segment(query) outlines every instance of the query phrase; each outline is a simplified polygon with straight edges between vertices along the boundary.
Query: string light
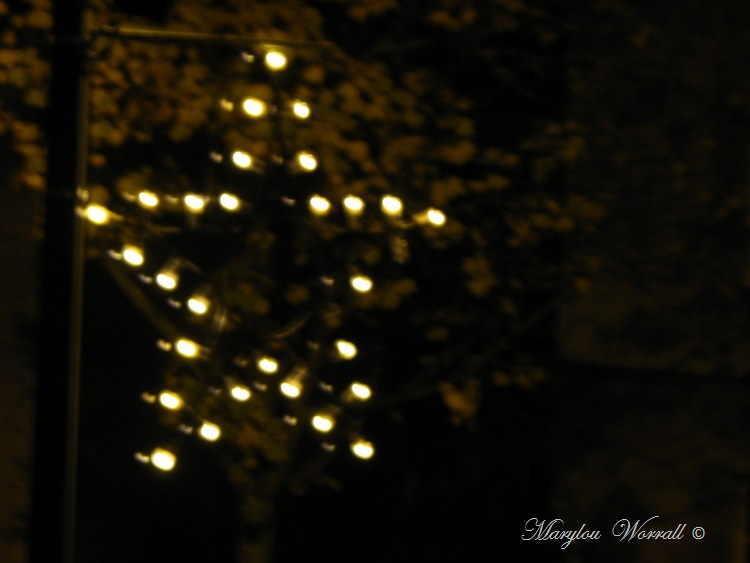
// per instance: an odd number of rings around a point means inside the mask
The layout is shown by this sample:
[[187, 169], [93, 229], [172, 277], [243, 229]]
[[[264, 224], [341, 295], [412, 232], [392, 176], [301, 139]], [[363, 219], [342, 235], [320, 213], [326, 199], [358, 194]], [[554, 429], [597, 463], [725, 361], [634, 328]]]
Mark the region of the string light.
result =
[[85, 209], [84, 214], [89, 221], [97, 225], [103, 225], [108, 223], [111, 217], [109, 210], [98, 204], [89, 204]]
[[350, 360], [356, 357], [358, 351], [356, 345], [351, 342], [344, 340], [338, 339], [340, 340], [336, 340], [334, 344], [338, 352], [339, 357], [343, 359]]
[[240, 202], [239, 198], [232, 194], [225, 192], [220, 195], [218, 200], [221, 207], [228, 211], [237, 211], [240, 207]]
[[401, 200], [397, 197], [390, 195], [385, 195], [381, 200], [381, 208], [385, 214], [390, 217], [395, 218], [400, 217], [403, 209], [403, 205]]
[[328, 414], [321, 413], [316, 415], [312, 418], [311, 423], [314, 429], [322, 433], [327, 433], [331, 431], [335, 426], [335, 422], [332, 416]]
[[179, 276], [176, 270], [171, 266], [167, 266], [158, 273], [157, 274], [155, 280], [159, 286], [168, 291], [174, 290], [178, 286]]
[[199, 352], [199, 348], [196, 343], [188, 339], [180, 338], [175, 344], [175, 350], [181, 355], [188, 358], [192, 358], [197, 356]]
[[143, 190], [138, 193], [137, 199], [141, 206], [148, 208], [156, 208], [159, 204], [159, 197], [154, 193], [147, 190]]
[[200, 315], [204, 315], [208, 310], [210, 305], [210, 301], [204, 296], [200, 295], [194, 295], [188, 299], [187, 304], [188, 309], [195, 314]]
[[300, 169], [307, 172], [312, 172], [317, 168], [318, 164], [316, 157], [311, 153], [306, 151], [302, 151], [297, 154], [295, 158], [296, 162]]
[[190, 211], [198, 213], [204, 210], [206, 204], [206, 200], [203, 196], [196, 194], [186, 194], [183, 200], [186, 206]]
[[298, 398], [302, 392], [302, 386], [300, 382], [296, 380], [290, 380], [288, 379], [283, 381], [280, 385], [280, 390], [282, 394], [289, 398], [294, 399]]
[[439, 227], [443, 226], [446, 222], [446, 217], [444, 213], [439, 210], [432, 208], [427, 210], [426, 217], [429, 223], [430, 223], [434, 226]]
[[275, 71], [283, 70], [287, 64], [287, 58], [282, 52], [273, 50], [266, 53], [264, 60], [266, 65], [270, 70]]
[[278, 362], [273, 358], [267, 356], [263, 356], [257, 360], [257, 366], [259, 370], [267, 374], [274, 374], [278, 372], [279, 366]]
[[350, 448], [354, 455], [359, 458], [366, 460], [372, 458], [374, 454], [374, 447], [372, 443], [368, 441], [362, 439], [358, 439], [351, 444]]
[[352, 288], [356, 291], [360, 293], [367, 293], [372, 290], [373, 286], [373, 282], [369, 277], [362, 275], [355, 275], [350, 280], [350, 284]]
[[140, 247], [133, 245], [126, 245], [122, 251], [122, 259], [128, 264], [132, 266], [137, 267], [143, 265], [145, 259], [143, 251]]
[[312, 213], [318, 216], [323, 216], [327, 214], [331, 209], [331, 205], [329, 201], [324, 197], [317, 195], [315, 195], [310, 198], [309, 202], [309, 206]]
[[242, 151], [238, 150], [233, 152], [231, 158], [234, 165], [241, 169], [250, 169], [253, 165], [253, 159], [249, 153]]
[[362, 214], [364, 210], [365, 206], [364, 202], [359, 196], [350, 195], [345, 197], [343, 201], [344, 208], [348, 214], [354, 216], [358, 216]]
[[233, 399], [239, 402], [245, 402], [251, 398], [252, 394], [249, 388], [243, 385], [238, 384], [234, 384], [230, 390], [230, 394]]
[[295, 100], [292, 104], [292, 111], [295, 116], [300, 119], [307, 119], [311, 114], [311, 110], [309, 106], [306, 102], [299, 100]]
[[358, 399], [363, 401], [367, 400], [372, 396], [372, 392], [369, 386], [365, 384], [357, 382], [354, 382], [350, 385], [349, 390], [352, 396]]
[[248, 116], [256, 118], [263, 116], [267, 110], [267, 106], [265, 102], [257, 98], [249, 97], [243, 100], [242, 106], [243, 110]]
[[176, 393], [169, 391], [163, 391], [159, 393], [158, 398], [159, 403], [164, 407], [170, 410], [178, 410], [182, 408], [184, 403], [181, 397]]
[[150, 460], [153, 466], [163, 471], [172, 471], [176, 465], [176, 456], [168, 450], [161, 448], [155, 448], [150, 455]]
[[[214, 200], [198, 194], [185, 194], [182, 201], [187, 211], [199, 213], [214, 201], [226, 211], [237, 211], [244, 203], [235, 195], [224, 191]], [[227, 99], [219, 100], [220, 107], [226, 111], [242, 110], [248, 116], [258, 119], [278, 108], [256, 97], [247, 97], [236, 103]], [[296, 399], [303, 395], [303, 386], [308, 380], [296, 373], [297, 367], [290, 374], [288, 357], [283, 355], [283, 378], [278, 388], [285, 397]], [[347, 224], [353, 231], [359, 227], [366, 207], [365, 201], [360, 197], [349, 194], [341, 200]], [[309, 419], [313, 429], [324, 434], [331, 432], [337, 424], [338, 407], [329, 405]], [[343, 390], [337, 383], [335, 389], [341, 401], [366, 401], [372, 397], [372, 389], [365, 383], [353, 381]], [[391, 220], [391, 227], [401, 227], [400, 219], [404, 212], [404, 202], [394, 195], [385, 195], [379, 200], [383, 215]], [[216, 297], [213, 289], [203, 286], [185, 302], [188, 310], [197, 315], [205, 315], [212, 305], [207, 296]], [[172, 263], [172, 267], [163, 267], [153, 278], [158, 286], [168, 291], [176, 289], [180, 281], [178, 271], [182, 273], [186, 265], [182, 263], [179, 270]], [[166, 344], [181, 356], [192, 358], [209, 353], [207, 349], [185, 337]], [[176, 465], [176, 456], [167, 449], [157, 448], [148, 456], [139, 457], [164, 471], [171, 471]], [[333, 350], [328, 350], [329, 359], [353, 360], [358, 354], [357, 346], [350, 341], [339, 339], [333, 342]], [[312, 172], [318, 169], [319, 163], [315, 155], [307, 151], [300, 151], [294, 155], [290, 168], [293, 171]], [[265, 168], [265, 161], [256, 159], [247, 152], [237, 150], [228, 154], [234, 166], [240, 169]], [[202, 421], [197, 424], [191, 423], [188, 430], [209, 441], [217, 441], [222, 433], [221, 428], [212, 422]], [[417, 224], [441, 227], [446, 223], [446, 215], [438, 209], [430, 208], [412, 217]], [[150, 395], [152, 402], [158, 401], [164, 408], [176, 411], [186, 406], [180, 395], [172, 391], [162, 391], [156, 396]], [[241, 402], [247, 401], [253, 396], [249, 387], [225, 376], [225, 384], [231, 399]], [[271, 48], [263, 57], [266, 67], [272, 71], [279, 71], [287, 67], [289, 61], [283, 52]], [[320, 195], [313, 195], [307, 200], [311, 214], [322, 217], [329, 214], [333, 208], [331, 201]], [[127, 244], [119, 255], [123, 261], [134, 266], [141, 266], [145, 261], [143, 248]], [[282, 368], [281, 363], [269, 355], [255, 356], [255, 364], [258, 371], [268, 374], [277, 374]], [[366, 275], [357, 272], [349, 277], [349, 284], [354, 291], [365, 294], [373, 290], [374, 281]], [[349, 446], [354, 455], [362, 459], [370, 459], [375, 451], [372, 442], [357, 437]], [[91, 204], [85, 210], [86, 217], [94, 224], [104, 224], [110, 219], [110, 212], [104, 207]], [[293, 100], [285, 106], [296, 119], [305, 120], [311, 116], [311, 107], [303, 100]], [[137, 196], [138, 203], [145, 208], [157, 208], [160, 203], [159, 195], [143, 189]], [[253, 389], [265, 391], [277, 378], [268, 378], [268, 385], [258, 381], [252, 383]], [[334, 385], [320, 383], [319, 387], [333, 399]], [[166, 197], [166, 207], [180, 206], [180, 199]], [[227, 154], [212, 153], [211, 157], [217, 162], [225, 161]], [[246, 356], [242, 369], [252, 368], [253, 356]], [[297, 418], [285, 416], [286, 424], [297, 424]], [[254, 58], [251, 54], [243, 53], [243, 59], [250, 63]], [[330, 452], [334, 449], [334, 445], [326, 443], [322, 447]], [[324, 283], [333, 284], [333, 278], [321, 278]], [[278, 352], [277, 348], [269, 347], [263, 351]], [[278, 157], [278, 163], [283, 165], [284, 160]]]
[[221, 434], [221, 430], [219, 426], [215, 424], [210, 422], [204, 421], [201, 426], [198, 432], [200, 436], [204, 439], [208, 441], [214, 441], [218, 440]]

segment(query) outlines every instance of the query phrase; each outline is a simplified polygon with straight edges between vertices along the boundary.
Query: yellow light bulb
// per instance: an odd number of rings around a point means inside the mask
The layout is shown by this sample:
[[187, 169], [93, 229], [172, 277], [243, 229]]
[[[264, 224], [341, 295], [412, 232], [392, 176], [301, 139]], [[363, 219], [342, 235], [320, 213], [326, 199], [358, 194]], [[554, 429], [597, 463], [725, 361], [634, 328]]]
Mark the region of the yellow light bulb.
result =
[[89, 204], [85, 209], [85, 215], [88, 220], [93, 223], [99, 225], [103, 225], [109, 222], [110, 218], [110, 212], [104, 207], [100, 205], [96, 204]]
[[368, 385], [361, 383], [355, 382], [350, 385], [350, 390], [353, 396], [361, 400], [367, 400], [371, 397], [372, 393], [370, 388]]
[[162, 448], [157, 448], [152, 451], [150, 458], [151, 463], [157, 468], [163, 471], [171, 471], [176, 465], [176, 456], [171, 452]]
[[145, 260], [143, 252], [141, 248], [134, 245], [126, 245], [123, 249], [122, 253], [122, 257], [125, 262], [132, 266], [138, 267], [142, 265]]
[[334, 420], [330, 415], [324, 414], [318, 414], [313, 417], [311, 422], [313, 427], [318, 431], [324, 433], [330, 432], [333, 428], [335, 424]]
[[235, 385], [229, 390], [232, 398], [240, 402], [245, 402], [251, 398], [251, 391], [246, 387], [242, 385]]
[[181, 338], [175, 344], [175, 348], [178, 353], [183, 356], [190, 358], [196, 357], [199, 352], [199, 348], [197, 344], [189, 339]]
[[248, 97], [243, 100], [242, 108], [245, 113], [250, 116], [255, 118], [263, 116], [266, 113], [267, 107], [265, 102], [257, 98]]
[[349, 195], [344, 199], [343, 204], [346, 211], [350, 214], [355, 216], [359, 215], [364, 211], [365, 203], [359, 196]]
[[231, 112], [234, 108], [234, 103], [230, 100], [224, 98], [222, 99], [221, 99], [219, 103], [221, 108], [225, 111]]
[[394, 196], [388, 195], [381, 198], [381, 207], [384, 213], [389, 216], [393, 217], [397, 217], [401, 215], [403, 209], [403, 205], [401, 200]]
[[285, 381], [280, 384], [280, 390], [286, 397], [294, 399], [300, 397], [302, 390], [302, 386], [298, 382], [290, 381]]
[[356, 291], [360, 293], [367, 293], [372, 290], [373, 286], [373, 282], [369, 277], [361, 275], [356, 275], [358, 276], [353, 276], [350, 280], [351, 287]]
[[144, 207], [151, 208], [156, 208], [159, 204], [159, 198], [156, 194], [148, 190], [144, 190], [138, 193], [138, 200], [140, 204]]
[[287, 64], [287, 58], [282, 52], [278, 51], [269, 51], [265, 56], [265, 64], [270, 70], [277, 71], [281, 70], [285, 68]]
[[177, 287], [179, 279], [177, 273], [171, 270], [164, 270], [166, 271], [159, 272], [156, 277], [156, 282], [159, 286], [168, 291], [174, 290]]
[[432, 208], [427, 211], [427, 215], [426, 215], [428, 222], [434, 226], [439, 227], [443, 226], [446, 222], [446, 215], [439, 210]]
[[199, 435], [204, 439], [208, 441], [214, 441], [218, 440], [221, 434], [221, 430], [219, 426], [213, 423], [205, 421], [201, 426], [199, 430]]
[[243, 169], [247, 169], [251, 168], [253, 164], [253, 160], [250, 154], [246, 152], [237, 150], [232, 153], [232, 161], [238, 168]]
[[296, 161], [300, 168], [305, 171], [310, 172], [314, 171], [317, 168], [318, 164], [316, 157], [312, 154], [303, 150], [296, 155]]
[[188, 309], [195, 314], [199, 315], [203, 315], [208, 311], [210, 304], [209, 300], [205, 297], [201, 296], [194, 296], [188, 299], [187, 304]]
[[169, 391], [162, 391], [158, 397], [159, 403], [164, 407], [170, 410], [177, 410], [181, 409], [184, 403], [181, 397], [176, 393]]
[[336, 340], [334, 344], [337, 350], [340, 357], [348, 360], [353, 359], [357, 354], [357, 347], [351, 342], [345, 340]]
[[265, 373], [270, 374], [274, 374], [278, 371], [279, 367], [278, 362], [274, 359], [267, 356], [263, 356], [258, 360], [257, 365], [259, 370]]
[[292, 105], [292, 111], [295, 116], [300, 119], [307, 119], [311, 114], [311, 110], [309, 106], [306, 102], [299, 100], [295, 100]]
[[185, 205], [190, 211], [195, 212], [200, 212], [204, 209], [206, 204], [206, 200], [203, 196], [196, 194], [186, 194], [183, 199]]
[[309, 203], [309, 207], [313, 214], [320, 216], [326, 215], [331, 209], [331, 205], [329, 201], [324, 197], [317, 195], [315, 195], [310, 198]]
[[360, 439], [351, 444], [351, 450], [354, 455], [362, 459], [370, 459], [374, 454], [374, 446], [369, 442], [365, 440]]
[[228, 193], [222, 193], [219, 197], [219, 203], [221, 207], [228, 211], [234, 211], [238, 210], [240, 206], [240, 202], [239, 198], [232, 194]]

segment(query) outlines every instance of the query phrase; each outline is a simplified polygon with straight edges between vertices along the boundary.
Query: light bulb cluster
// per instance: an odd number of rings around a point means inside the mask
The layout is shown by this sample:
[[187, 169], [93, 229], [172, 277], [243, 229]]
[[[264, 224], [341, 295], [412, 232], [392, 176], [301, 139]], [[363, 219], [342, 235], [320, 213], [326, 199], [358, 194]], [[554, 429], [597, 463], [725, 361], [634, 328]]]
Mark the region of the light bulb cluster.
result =
[[[210, 285], [206, 283], [204, 274], [193, 264], [181, 258], [175, 258], [172, 250], [155, 243], [153, 238], [146, 241], [126, 242], [117, 250], [110, 251], [109, 256], [122, 263], [137, 274], [139, 280], [151, 286], [166, 298], [166, 302], [172, 307], [184, 310], [190, 319], [195, 320], [206, 316], [213, 311], [218, 314], [220, 308], [216, 305], [212, 296], [213, 292]], [[175, 345], [176, 352], [188, 357], [188, 345], [178, 341]]]
[[196, 416], [180, 395], [174, 391], [168, 390], [163, 390], [156, 394], [142, 393], [142, 399], [148, 403], [153, 404], [157, 404], [166, 410], [175, 412], [184, 411], [184, 421], [180, 427], [183, 432], [189, 434], [195, 434], [207, 441], [213, 442], [218, 440], [221, 435], [221, 430], [219, 426], [214, 423]]
[[[420, 225], [435, 228], [441, 228], [447, 223], [447, 217], [443, 212], [435, 208], [429, 208], [413, 214], [411, 222], [404, 220], [404, 205], [401, 199], [392, 195], [385, 195], [380, 200], [379, 206], [383, 217], [393, 226], [402, 229], [406, 229], [416, 225]], [[350, 227], [360, 228], [360, 219], [366, 211], [367, 206], [365, 200], [360, 196], [349, 194], [341, 199], [341, 209]], [[312, 215], [320, 218], [325, 217], [333, 213], [335, 209], [332, 201], [321, 194], [313, 194], [308, 199], [308, 207]]]
[[[159, 230], [147, 230], [146, 241], [133, 238], [134, 228], [126, 233], [127, 242], [109, 254], [169, 305], [182, 309], [194, 325], [194, 332], [160, 343], [177, 360], [176, 364], [201, 369], [210, 364], [212, 376], [206, 390], [240, 409], [255, 408], [254, 393], [276, 393], [287, 413], [281, 416], [290, 424], [298, 424], [318, 439], [323, 449], [334, 450], [337, 440], [345, 440], [352, 454], [364, 460], [374, 456], [373, 443], [351, 430], [352, 417], [374, 394], [365, 374], [358, 371], [367, 352], [345, 334], [341, 338], [325, 337], [323, 342], [304, 343], [311, 348], [300, 356], [286, 350], [294, 346], [288, 341], [264, 340], [260, 328], [241, 358], [216, 352], [223, 337], [233, 338], [234, 324], [225, 333], [219, 320], [235, 312], [219, 300], [220, 292], [208, 282], [208, 277], [188, 263], [163, 251], [155, 252], [151, 245]], [[394, 194], [351, 193], [335, 199], [322, 190], [318, 193], [304, 187], [288, 200], [298, 206], [294, 213], [310, 213], [313, 223], [321, 227], [335, 215], [351, 229], [371, 229], [375, 233], [402, 231], [415, 225], [441, 227], [447, 222], [443, 212], [431, 208], [411, 215], [406, 204]], [[180, 222], [192, 229], [218, 217], [216, 224], [244, 221], [258, 201], [253, 190], [244, 186], [238, 192], [215, 190], [208, 194], [197, 190], [174, 194], [150, 186], [123, 195], [127, 207], [137, 213], [139, 229], [142, 224], [155, 225], [179, 212], [189, 218]], [[297, 146], [280, 156], [268, 156], [263, 149], [254, 154], [256, 144], [241, 142], [208, 155], [231, 174], [254, 187], [268, 171], [307, 175], [314, 182], [325, 162], [308, 146]], [[284, 98], [276, 91], [264, 98], [261, 89], [242, 97], [219, 100], [220, 109], [241, 117], [247, 128], [256, 127], [257, 121], [267, 119], [272, 125], [287, 117], [301, 124], [319, 114], [305, 100]], [[202, 395], [193, 408], [178, 392], [168, 389], [143, 397], [183, 422], [179, 427], [186, 433], [209, 442], [221, 439], [222, 430], [216, 422], [199, 417]], [[372, 292], [377, 286], [367, 265], [346, 263], [334, 275], [342, 290], [364, 295]], [[242, 58], [250, 63], [260, 59], [270, 74], [279, 73], [289, 66], [289, 54], [275, 48], [259, 55], [244, 53]], [[176, 468], [177, 456], [170, 448], [160, 447], [136, 458], [164, 472]], [[101, 204], [91, 204], [84, 208], [84, 217], [94, 225], [108, 225], [116, 215]], [[319, 346], [324, 367], [306, 357], [316, 355]], [[324, 295], [334, 293], [325, 287]]]

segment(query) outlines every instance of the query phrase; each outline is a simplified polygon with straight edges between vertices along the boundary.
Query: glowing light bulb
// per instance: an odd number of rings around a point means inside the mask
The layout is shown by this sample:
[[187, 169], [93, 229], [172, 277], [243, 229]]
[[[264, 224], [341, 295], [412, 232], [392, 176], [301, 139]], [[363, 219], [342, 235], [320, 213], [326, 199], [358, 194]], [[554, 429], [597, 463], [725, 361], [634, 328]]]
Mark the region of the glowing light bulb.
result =
[[183, 356], [190, 358], [196, 357], [198, 355], [199, 349], [198, 345], [194, 342], [188, 339], [182, 338], [175, 343], [175, 348], [178, 353]]
[[183, 199], [185, 205], [190, 211], [195, 212], [200, 212], [204, 209], [206, 204], [206, 200], [203, 196], [196, 194], [186, 194]]
[[360, 293], [367, 293], [372, 290], [373, 286], [373, 282], [369, 277], [362, 275], [355, 275], [350, 280], [350, 284], [352, 288], [356, 291]]
[[221, 434], [221, 430], [219, 426], [213, 423], [205, 421], [201, 426], [198, 432], [200, 436], [204, 439], [208, 441], [214, 441], [218, 440]]
[[230, 394], [232, 398], [240, 402], [244, 402], [250, 399], [252, 395], [250, 389], [242, 385], [235, 384], [230, 390]]
[[89, 204], [85, 209], [85, 215], [88, 220], [93, 223], [99, 225], [103, 225], [109, 222], [110, 218], [110, 212], [104, 207], [100, 205], [96, 204]]
[[169, 391], [162, 391], [158, 397], [159, 403], [164, 407], [170, 410], [177, 410], [181, 409], [184, 404], [182, 398], [176, 393]]
[[381, 208], [385, 214], [391, 217], [398, 217], [402, 214], [403, 206], [402, 202], [399, 198], [390, 195], [385, 195], [381, 200]]
[[219, 103], [221, 108], [225, 111], [231, 112], [234, 108], [234, 103], [230, 100], [224, 98], [222, 99], [221, 99]]
[[228, 211], [234, 211], [238, 210], [240, 206], [240, 202], [239, 198], [232, 194], [226, 192], [219, 195], [219, 200], [218, 200], [221, 207]]
[[143, 265], [145, 260], [143, 252], [141, 248], [133, 245], [127, 245], [123, 248], [122, 255], [122, 259], [128, 264], [132, 266], [137, 267]]
[[324, 414], [318, 414], [313, 417], [311, 422], [313, 427], [318, 431], [322, 433], [326, 433], [331, 431], [335, 424], [334, 419], [330, 415]]
[[358, 216], [364, 211], [365, 205], [364, 201], [360, 197], [352, 195], [348, 195], [343, 201], [343, 204], [346, 212], [354, 216]]
[[299, 100], [295, 100], [292, 105], [292, 111], [295, 116], [300, 119], [307, 119], [311, 114], [311, 110], [309, 106], [306, 102]]
[[370, 459], [374, 454], [374, 446], [370, 442], [360, 439], [351, 444], [351, 450], [354, 455], [362, 459]]
[[151, 463], [157, 468], [163, 471], [171, 471], [176, 465], [176, 456], [171, 452], [162, 448], [157, 448], [152, 451], [150, 458]]
[[357, 382], [355, 382], [350, 385], [350, 391], [352, 395], [358, 399], [363, 400], [367, 400], [372, 396], [372, 392], [369, 386], [365, 384]]
[[174, 290], [177, 287], [179, 279], [178, 273], [171, 269], [165, 269], [158, 273], [155, 279], [157, 285], [168, 291]]
[[340, 340], [336, 340], [334, 344], [337, 350], [340, 357], [348, 360], [353, 359], [357, 354], [357, 347], [351, 342], [344, 340], [338, 339]]
[[331, 205], [329, 201], [324, 197], [317, 195], [315, 195], [310, 198], [309, 203], [309, 207], [313, 214], [320, 216], [326, 215], [331, 209]]
[[188, 299], [187, 304], [188, 309], [195, 314], [199, 315], [203, 315], [208, 311], [210, 304], [209, 300], [205, 296], [196, 295]]
[[257, 98], [248, 97], [243, 100], [242, 107], [244, 112], [251, 117], [257, 118], [263, 116], [267, 110], [267, 106], [265, 102]]
[[274, 359], [268, 356], [264, 356], [258, 359], [257, 365], [259, 370], [265, 373], [270, 374], [274, 374], [278, 372], [279, 366], [278, 362]]
[[144, 207], [149, 208], [156, 208], [159, 204], [159, 198], [156, 194], [148, 190], [144, 190], [138, 193], [138, 200], [140, 204]]
[[285, 68], [287, 64], [287, 58], [282, 52], [278, 51], [268, 51], [265, 56], [265, 64], [270, 70], [277, 71], [281, 70]]
[[237, 150], [233, 152], [231, 157], [233, 162], [238, 168], [243, 169], [250, 169], [253, 165], [253, 160], [250, 154], [246, 152]]
[[317, 168], [318, 164], [316, 157], [311, 153], [304, 151], [297, 153], [296, 160], [299, 167], [303, 170], [308, 172], [312, 172]]
[[302, 390], [302, 386], [299, 382], [293, 381], [285, 381], [280, 384], [280, 390], [286, 397], [294, 399], [300, 397]]
[[443, 226], [446, 222], [446, 217], [444, 213], [436, 209], [432, 208], [427, 211], [426, 217], [428, 222], [434, 226], [439, 227]]

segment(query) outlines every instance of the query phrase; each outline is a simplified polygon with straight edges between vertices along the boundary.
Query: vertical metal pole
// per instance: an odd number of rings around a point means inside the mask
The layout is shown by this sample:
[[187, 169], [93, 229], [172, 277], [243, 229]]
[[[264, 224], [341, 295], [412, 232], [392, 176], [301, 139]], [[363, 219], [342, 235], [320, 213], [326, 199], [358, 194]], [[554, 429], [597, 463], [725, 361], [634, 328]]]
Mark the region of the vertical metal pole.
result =
[[84, 131], [85, 116], [84, 57], [86, 51], [83, 18], [85, 0], [55, 0], [54, 40], [47, 126], [49, 145], [40, 302], [40, 344], [36, 391], [36, 405], [29, 555], [29, 563], [73, 563], [77, 449], [82, 266], [81, 226], [77, 211], [78, 188], [82, 185], [85, 162]]

